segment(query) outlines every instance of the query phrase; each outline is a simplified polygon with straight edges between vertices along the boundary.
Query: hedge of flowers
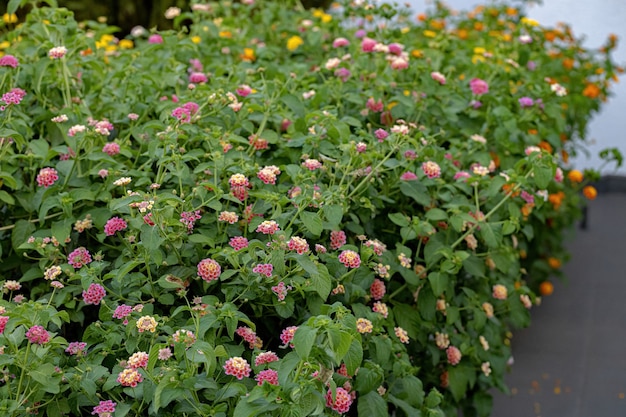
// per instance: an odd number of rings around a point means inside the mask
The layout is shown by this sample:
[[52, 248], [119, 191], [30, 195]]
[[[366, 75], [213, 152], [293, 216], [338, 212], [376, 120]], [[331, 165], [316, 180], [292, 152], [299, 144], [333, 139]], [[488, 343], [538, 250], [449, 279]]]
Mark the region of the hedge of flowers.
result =
[[[114, 38], [115, 28], [96, 21], [77, 23], [69, 10], [32, 5], [24, 22], [12, 15], [24, 1], [11, 0], [0, 28], [0, 255], [0, 408], [2, 415], [97, 416], [305, 416], [326, 415], [423, 416], [490, 415], [492, 387], [507, 391], [502, 379], [511, 363], [510, 329], [529, 325], [529, 310], [551, 291], [549, 277], [557, 275], [566, 256], [562, 237], [580, 215], [584, 197], [595, 199], [594, 172], [571, 170], [567, 155], [583, 148], [587, 120], [600, 106], [621, 69], [611, 59], [615, 36], [599, 52], [585, 49], [567, 26], [547, 28], [524, 16], [522, 9], [501, 4], [458, 14], [441, 5], [416, 19], [407, 9], [355, 0], [335, 5], [329, 10], [305, 10], [296, 2], [257, 1], [194, 3], [189, 11], [167, 10], [178, 31], [135, 30], [124, 39]], [[618, 151], [606, 150], [605, 159], [622, 162]]]

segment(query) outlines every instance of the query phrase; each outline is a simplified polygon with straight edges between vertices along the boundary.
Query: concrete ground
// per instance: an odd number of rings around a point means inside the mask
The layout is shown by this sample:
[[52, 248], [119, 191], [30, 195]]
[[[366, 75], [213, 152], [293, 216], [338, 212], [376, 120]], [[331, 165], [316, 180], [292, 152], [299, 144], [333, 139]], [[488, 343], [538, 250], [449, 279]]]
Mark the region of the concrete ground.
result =
[[531, 327], [515, 332], [512, 344], [515, 363], [507, 379], [512, 396], [495, 393], [492, 417], [626, 417], [626, 192], [600, 192], [598, 198], [589, 204], [586, 230], [577, 230], [574, 238], [568, 245], [573, 257], [564, 267], [567, 278], [565, 282], [556, 282], [553, 296], [544, 297], [542, 305], [533, 309]]

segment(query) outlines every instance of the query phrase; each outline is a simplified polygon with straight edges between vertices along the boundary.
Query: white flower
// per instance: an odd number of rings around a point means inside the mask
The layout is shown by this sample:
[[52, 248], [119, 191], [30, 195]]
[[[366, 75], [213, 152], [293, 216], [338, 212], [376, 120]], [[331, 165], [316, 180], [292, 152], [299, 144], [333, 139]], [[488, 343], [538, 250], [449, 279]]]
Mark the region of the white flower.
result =
[[181, 9], [177, 7], [170, 7], [165, 11], [164, 15], [166, 19], [173, 19], [181, 14]]
[[478, 142], [482, 144], [486, 144], [487, 141], [486, 140], [483, 136], [476, 134], [475, 134], [470, 137], [473, 141]]
[[113, 184], [117, 186], [122, 186], [127, 185], [133, 180], [129, 177], [122, 177], [114, 182]]

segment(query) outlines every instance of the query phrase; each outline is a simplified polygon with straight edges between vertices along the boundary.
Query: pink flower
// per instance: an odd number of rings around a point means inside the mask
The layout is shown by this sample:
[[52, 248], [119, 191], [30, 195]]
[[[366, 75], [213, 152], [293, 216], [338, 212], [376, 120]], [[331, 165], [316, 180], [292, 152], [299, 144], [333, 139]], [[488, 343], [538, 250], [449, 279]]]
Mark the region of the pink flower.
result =
[[330, 236], [331, 245], [330, 246], [332, 250], [335, 250], [346, 244], [347, 240], [346, 235], [344, 231], [331, 231]]
[[349, 40], [345, 38], [340, 37], [335, 39], [332, 44], [333, 48], [337, 48], [342, 47], [349, 46], [350, 44]]
[[285, 299], [288, 292], [291, 288], [291, 286], [286, 286], [284, 282], [280, 281], [278, 285], [274, 286], [271, 287], [272, 292], [277, 296], [278, 301], [282, 301]]
[[249, 377], [251, 370], [250, 366], [246, 360], [240, 357], [233, 357], [228, 359], [223, 367], [226, 375], [230, 375], [234, 376], [239, 380], [241, 380], [245, 377]]
[[178, 329], [173, 335], [173, 339], [175, 343], [183, 343], [188, 348], [192, 346], [196, 342], [196, 338], [195, 334], [191, 331], [186, 329]]
[[283, 342], [283, 346], [291, 345], [289, 346], [292, 347], [291, 342], [294, 336], [296, 331], [299, 328], [296, 326], [289, 326], [283, 330], [280, 336], [281, 341]]
[[106, 295], [106, 291], [103, 286], [98, 284], [92, 283], [87, 290], [83, 290], [82, 294], [85, 304], [90, 305], [99, 305], [101, 301]]
[[361, 261], [359, 254], [354, 251], [350, 250], [343, 250], [337, 259], [342, 263], [348, 268], [359, 268]]
[[149, 356], [146, 352], [135, 352], [127, 361], [127, 368], [137, 369], [140, 368], [146, 368], [148, 364]]
[[471, 176], [468, 172], [464, 171], [460, 171], [456, 173], [455, 174], [453, 178], [455, 180], [462, 179], [466, 179], [470, 177]]
[[238, 220], [238, 216], [236, 213], [227, 211], [223, 211], [219, 214], [218, 221], [225, 222], [226, 222], [230, 224], [235, 224]]
[[271, 351], [269, 351], [258, 354], [255, 359], [255, 366], [259, 366], [261, 365], [279, 361], [278, 357], [275, 353]]
[[370, 289], [370, 294], [373, 300], [381, 300], [384, 296], [386, 292], [386, 289], [385, 284], [382, 280], [378, 279], [375, 279], [373, 283], [371, 284]]
[[564, 175], [562, 169], [559, 167], [557, 167], [556, 170], [554, 180], [555, 178], [555, 181], [560, 183], [563, 181], [564, 177]]
[[116, 232], [125, 230], [128, 226], [126, 221], [119, 217], [113, 217], [107, 221], [104, 227], [104, 231], [106, 236], [113, 236]]
[[107, 155], [113, 156], [120, 153], [120, 145], [114, 142], [110, 142], [110, 143], [105, 144], [103, 148], [102, 149], [103, 152], [109, 154]]
[[124, 319], [124, 325], [128, 324], [128, 320], [125, 318], [127, 317], [133, 312], [132, 307], [128, 306], [129, 305], [122, 304], [116, 308], [112, 316], [113, 318], [120, 319]]
[[518, 101], [521, 107], [524, 108], [531, 107], [534, 105], [534, 101], [532, 98], [528, 97], [521, 97]]
[[197, 266], [197, 272], [200, 277], [207, 282], [210, 282], [218, 279], [221, 274], [221, 267], [214, 259], [206, 258], [199, 262]]
[[192, 83], [199, 84], [208, 82], [208, 78], [204, 73], [200, 72], [192, 72], [189, 76], [189, 81]]
[[287, 245], [289, 250], [296, 251], [298, 255], [299, 254], [303, 254], [309, 251], [309, 246], [306, 240], [302, 238], [295, 236], [289, 240], [288, 245]]
[[388, 45], [388, 47], [389, 53], [395, 55], [401, 55], [404, 49], [404, 47], [400, 44], [396, 43], [392, 43]]
[[98, 406], [95, 406], [91, 414], [98, 414], [98, 417], [111, 417], [114, 412], [115, 412], [117, 404], [111, 400], [104, 401], [100, 401]]
[[534, 196], [525, 191], [522, 191], [520, 196], [526, 203], [530, 204], [534, 204]]
[[182, 212], [181, 215], [180, 222], [184, 224], [187, 228], [187, 232], [190, 233], [192, 232], [196, 221], [200, 219], [201, 219], [201, 217], [200, 210], [197, 210], [193, 212]]
[[409, 339], [408, 335], [406, 331], [400, 327], [394, 327], [394, 332], [396, 336], [400, 341], [402, 343], [407, 344], [409, 343]]
[[257, 335], [256, 334], [251, 328], [243, 326], [239, 326], [236, 331], [236, 334], [244, 339], [244, 341], [248, 342], [251, 349], [255, 348], [255, 344], [257, 339]]
[[4, 331], [6, 327], [6, 325], [9, 319], [9, 316], [1, 316], [0, 314], [0, 333], [1, 335]]
[[401, 70], [409, 68], [409, 64], [408, 60], [402, 57], [399, 57], [392, 60], [390, 65], [392, 69], [397, 70]]
[[438, 72], [435, 71], [430, 74], [432, 79], [438, 82], [442, 85], [445, 85], [446, 83], [446, 79], [444, 75], [439, 72]]
[[272, 385], [277, 385], [279, 384], [278, 379], [278, 372], [272, 369], [268, 369], [266, 370], [260, 371], [255, 378], [259, 386], [263, 384], [263, 382], [267, 382]]
[[171, 349], [167, 347], [166, 348], [160, 349], [158, 352], [158, 359], [164, 361], [169, 359], [172, 355]]
[[148, 42], [151, 44], [159, 44], [163, 43], [163, 39], [161, 35], [157, 34], [153, 34], [149, 36]]
[[457, 365], [460, 361], [462, 357], [462, 353], [461, 352], [457, 347], [453, 346], [449, 346], [446, 350], [446, 354], [448, 362], [453, 366]]
[[338, 77], [342, 82], [346, 82], [348, 80], [351, 75], [351, 71], [349, 69], [342, 67], [341, 67], [334, 71], [334, 76]]
[[109, 174], [109, 171], [106, 169], [102, 169], [98, 171], [98, 175], [102, 178], [106, 178]]
[[378, 42], [370, 38], [366, 37], [362, 39], [361, 44], [361, 48], [363, 52], [373, 52]]
[[310, 170], [311, 171], [313, 171], [322, 167], [322, 166], [321, 162], [316, 159], [306, 159], [302, 164], [302, 166]]
[[260, 264], [256, 265], [253, 269], [253, 272], [259, 274], [264, 275], [268, 278], [272, 277], [273, 271], [273, 266], [270, 262], [269, 264]]
[[232, 175], [229, 180], [229, 183], [231, 187], [241, 186], [244, 187], [248, 187], [250, 184], [248, 178], [242, 174], [238, 173]]
[[42, 345], [48, 343], [50, 339], [50, 335], [45, 329], [45, 328], [39, 325], [35, 325], [28, 330], [25, 335], [29, 342], [33, 344], [37, 344]]
[[373, 330], [373, 326], [371, 321], [367, 319], [363, 318], [358, 318], [356, 323], [357, 329], [358, 332], [362, 334], [371, 333]]
[[279, 230], [280, 230], [279, 226], [276, 222], [272, 220], [268, 221], [266, 220], [257, 226], [256, 232], [262, 233], [266, 235], [272, 235]]
[[277, 175], [280, 175], [281, 171], [278, 167], [271, 165], [273, 166], [267, 166], [263, 168], [257, 173], [257, 177], [266, 184], [272, 184], [272, 185], [276, 184]]
[[422, 169], [424, 173], [427, 177], [431, 179], [440, 177], [441, 173], [441, 170], [439, 165], [435, 162], [431, 161], [427, 161], [422, 164]]
[[252, 93], [252, 89], [249, 85], [243, 84], [236, 89], [236, 93], [240, 96], [242, 97], [246, 97], [250, 94]]
[[388, 137], [389, 133], [383, 129], [378, 128], [374, 133], [379, 142], [382, 142]]
[[416, 180], [418, 179], [417, 175], [412, 172], [404, 172], [400, 177], [401, 180], [405, 181], [409, 181]]
[[19, 66], [19, 61], [12, 55], [8, 55], [8, 54], [1, 57], [0, 58], [0, 67], [10, 67], [15, 68]]
[[380, 314], [385, 318], [389, 317], [388, 316], [388, 308], [386, 304], [378, 301], [374, 303], [372, 307], [372, 311]]
[[229, 240], [229, 245], [236, 251], [238, 251], [247, 247], [248, 247], [248, 239], [244, 237], [240, 236], [236, 236], [238, 237], [234, 237]]
[[478, 95], [482, 95], [488, 93], [489, 89], [488, 83], [483, 80], [478, 78], [473, 78], [470, 82], [470, 90], [471, 88], [473, 94]]
[[492, 296], [497, 299], [502, 300], [506, 300], [508, 295], [508, 293], [507, 289], [504, 285], [498, 284], [497, 284], [492, 287]]
[[373, 97], [371, 97], [367, 100], [366, 105], [366, 107], [370, 110], [374, 112], [382, 112], [384, 109], [384, 105], [382, 101], [382, 100], [375, 101]]
[[65, 56], [67, 52], [68, 51], [66, 47], [62, 46], [58, 46], [51, 48], [48, 53], [48, 56], [52, 59], [59, 59]]
[[347, 413], [349, 410], [353, 400], [352, 397], [348, 391], [341, 387], [338, 387], [334, 396], [332, 390], [328, 389], [326, 396], [326, 406], [336, 411], [341, 414]]
[[367, 144], [363, 143], [364, 142], [360, 142], [355, 145], [355, 147], [357, 152], [360, 153], [364, 153], [367, 149]]
[[143, 377], [136, 369], [128, 368], [121, 371], [118, 375], [117, 381], [123, 386], [130, 387], [136, 387], [139, 383], [143, 381]]
[[58, 172], [53, 168], [46, 167], [46, 168], [41, 169], [39, 173], [36, 178], [38, 185], [47, 188], [55, 183], [58, 179]]
[[134, 121], [138, 119], [139, 117], [139, 115], [135, 113], [130, 113], [126, 116], [130, 119], [128, 120], [132, 120]]
[[[7, 105], [15, 104], [16, 105], [20, 103], [26, 94], [26, 92], [19, 88], [12, 88], [9, 92], [2, 94], [1, 100]], [[0, 107], [0, 111], [5, 109], [4, 106]]]
[[85, 265], [89, 264], [92, 260], [91, 256], [88, 250], [83, 247], [79, 247], [72, 252], [68, 256], [68, 262], [73, 268], [78, 269]]

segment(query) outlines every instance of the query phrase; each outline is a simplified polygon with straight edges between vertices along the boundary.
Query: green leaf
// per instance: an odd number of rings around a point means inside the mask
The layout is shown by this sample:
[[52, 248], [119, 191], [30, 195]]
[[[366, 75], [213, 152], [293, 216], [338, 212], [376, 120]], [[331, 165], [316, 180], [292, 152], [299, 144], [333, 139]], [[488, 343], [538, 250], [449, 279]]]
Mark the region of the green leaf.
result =
[[388, 216], [391, 221], [395, 224], [402, 227], [406, 227], [410, 225], [410, 223], [406, 216], [400, 213], [389, 213]]
[[12, 246], [15, 251], [20, 245], [24, 244], [36, 229], [36, 228], [32, 223], [25, 220], [18, 220], [15, 224], [15, 226], [12, 231], [11, 238]]
[[426, 212], [425, 216], [428, 220], [437, 221], [442, 221], [447, 219], [448, 218], [447, 214], [444, 210], [437, 208], [432, 208]]
[[502, 229], [502, 234], [504, 235], [508, 235], [516, 231], [516, 227], [514, 223], [508, 220], [504, 222]]
[[389, 401], [403, 410], [407, 417], [422, 417], [420, 410], [415, 408], [405, 401], [392, 395], [393, 394], [388, 394], [388, 399]]
[[326, 219], [330, 225], [332, 230], [333, 229], [337, 228], [341, 222], [343, 217], [343, 210], [341, 206], [337, 205], [323, 205], [322, 210]]
[[400, 191], [406, 196], [411, 198], [418, 203], [423, 206], [429, 206], [431, 203], [431, 199], [428, 193], [426, 186], [421, 183], [417, 181], [405, 181], [400, 184]]
[[418, 295], [417, 303], [419, 312], [421, 316], [424, 321], [433, 321], [435, 317], [436, 309], [436, 298], [431, 288], [427, 287], [422, 287]]
[[448, 368], [448, 372], [449, 388], [455, 400], [458, 401], [466, 396], [466, 392], [470, 381], [471, 375], [469, 375], [476, 372], [473, 369], [463, 366], [456, 365]]
[[346, 364], [346, 368], [349, 375], [355, 375], [356, 370], [360, 368], [363, 357], [363, 350], [361, 342], [357, 339], [353, 339], [348, 350], [343, 358], [344, 363]]
[[351, 133], [350, 128], [347, 124], [339, 121], [332, 121], [328, 129], [328, 134], [331, 138], [347, 142], [350, 137]]
[[145, 224], [141, 226], [141, 231], [140, 238], [142, 243], [145, 249], [149, 252], [154, 252], [158, 250], [165, 239], [159, 235], [159, 230], [155, 227]]
[[493, 404], [493, 400], [492, 396], [488, 393], [483, 391], [480, 391], [473, 394], [473, 398], [476, 409], [479, 417], [489, 417], [491, 414]]
[[29, 372], [29, 376], [35, 381], [41, 385], [40, 389], [44, 391], [49, 393], [56, 394], [60, 392], [59, 384], [61, 377], [56, 378], [52, 376], [59, 373], [55, 372], [55, 367], [50, 363], [44, 363], [33, 370]]
[[[358, 392], [362, 394], [369, 393], [370, 391], [374, 391], [382, 384], [383, 380], [383, 375], [382, 371], [378, 365], [372, 365], [378, 367], [375, 369], [371, 369], [366, 366], [361, 368], [356, 376], [355, 388]], [[361, 399], [364, 397], [360, 397]]]
[[299, 98], [294, 95], [289, 94], [281, 97], [281, 101], [298, 117], [303, 117], [306, 113], [306, 109]]
[[10, 14], [14, 14], [23, 1], [24, 0], [10, 0], [7, 6], [7, 13]]
[[470, 276], [477, 277], [483, 277], [485, 274], [485, 265], [483, 261], [475, 255], [472, 255], [461, 262], [465, 270]]
[[48, 142], [42, 139], [37, 139], [29, 141], [29, 148], [33, 153], [37, 157], [45, 161], [49, 150], [49, 146]]
[[3, 190], [0, 190], [0, 200], [9, 205], [15, 205], [15, 200], [10, 194]]
[[322, 233], [323, 229], [322, 222], [318, 213], [308, 212], [309, 211], [304, 211], [300, 214], [300, 218], [308, 231], [313, 235], [318, 236]]
[[358, 417], [385, 416], [389, 415], [388, 411], [387, 402], [375, 391], [371, 391], [366, 394], [359, 396], [357, 407]]
[[402, 386], [402, 391], [396, 395], [400, 398], [406, 401], [411, 405], [415, 407], [421, 408], [422, 404], [424, 400], [424, 393], [422, 381], [417, 377], [412, 375], [408, 375], [399, 380]]
[[332, 328], [327, 331], [327, 333], [330, 347], [334, 354], [337, 361], [341, 361], [345, 356], [349, 350], [351, 346], [352, 340], [352, 336], [348, 332]]
[[294, 335], [292, 342], [294, 346], [296, 351], [302, 360], [307, 360], [314, 343], [317, 336], [317, 329], [304, 325], [298, 327], [298, 328]]
[[496, 248], [500, 246], [502, 239], [498, 229], [494, 225], [485, 222], [480, 224], [480, 230], [479, 232], [482, 238], [485, 242], [490, 248]]
[[443, 400], [443, 396], [436, 388], [432, 388], [427, 397], [426, 398], [425, 403], [426, 407], [431, 408], [437, 407], [441, 402]]
[[448, 275], [443, 273], [437, 272], [432, 272], [428, 274], [428, 279], [431, 285], [432, 290], [434, 295], [438, 297], [443, 293], [446, 288], [448, 284], [449, 279]]

